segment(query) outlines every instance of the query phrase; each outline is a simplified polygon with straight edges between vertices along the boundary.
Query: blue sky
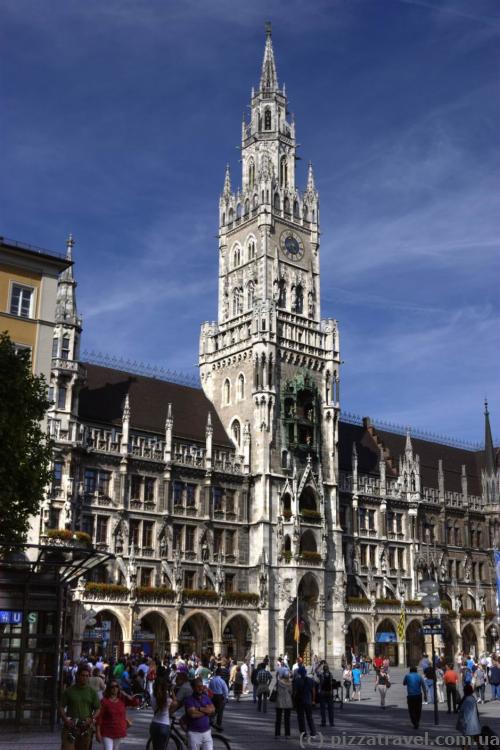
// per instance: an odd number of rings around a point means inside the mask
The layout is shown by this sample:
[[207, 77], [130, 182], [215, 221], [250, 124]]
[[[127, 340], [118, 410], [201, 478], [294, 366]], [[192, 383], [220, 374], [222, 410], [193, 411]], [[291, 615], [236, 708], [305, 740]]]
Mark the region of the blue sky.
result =
[[500, 210], [498, 196], [500, 112], [498, 86], [500, 7], [496, 0], [321, 0], [274, 2], [230, 0], [105, 0], [0, 0], [0, 84], [2, 163], [0, 190], [0, 234], [53, 249], [63, 249], [67, 232], [74, 232], [79, 307], [84, 319], [83, 347], [195, 374], [200, 322], [216, 318], [218, 200], [227, 161], [232, 165], [233, 183], [239, 183], [238, 143], [251, 88], [258, 80], [264, 44], [264, 20], [271, 19], [279, 79], [285, 81], [301, 147], [297, 181], [304, 186], [307, 161], [312, 158], [321, 200], [322, 315], [339, 319], [343, 360], [342, 405], [345, 410], [471, 440], [483, 440], [482, 401], [488, 395], [495, 434], [500, 434], [499, 248]]

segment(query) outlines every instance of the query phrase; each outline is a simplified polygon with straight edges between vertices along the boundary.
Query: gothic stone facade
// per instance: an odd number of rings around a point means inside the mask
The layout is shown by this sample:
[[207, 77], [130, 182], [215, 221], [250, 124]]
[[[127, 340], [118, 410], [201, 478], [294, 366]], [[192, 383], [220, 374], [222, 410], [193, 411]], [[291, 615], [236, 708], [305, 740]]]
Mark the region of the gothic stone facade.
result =
[[[360, 425], [340, 420], [339, 333], [335, 319], [321, 319], [319, 201], [310, 164], [304, 193], [295, 184], [296, 141], [294, 123], [288, 119], [286, 90], [279, 88], [271, 38], [268, 32], [259, 89], [252, 92], [250, 120], [242, 123], [242, 188], [233, 192], [228, 168], [219, 205], [219, 288], [217, 321], [202, 325], [200, 341], [201, 390], [79, 361], [80, 331], [71, 266], [61, 277], [54, 339], [50, 430], [56, 442], [53, 483], [43, 509], [42, 532], [63, 527], [88, 531], [98, 549], [113, 551], [116, 560], [94, 572], [94, 581], [80, 580], [74, 592], [73, 648], [132, 648], [136, 645], [156, 651], [212, 651], [243, 657], [252, 649], [260, 656], [295, 652], [293, 633], [298, 611], [301, 653], [317, 653], [337, 665], [348, 647], [373, 655], [376, 649], [388, 651], [394, 661], [412, 660], [425, 645], [417, 636], [423, 613], [418, 601], [418, 580], [429, 572], [439, 577], [451, 648], [486, 648], [495, 592], [490, 552], [498, 536], [499, 478], [488, 422], [485, 452], [475, 452], [377, 430], [367, 419]], [[396, 634], [401, 602], [406, 602], [408, 652]], [[86, 611], [97, 611], [97, 628], [86, 627]]]

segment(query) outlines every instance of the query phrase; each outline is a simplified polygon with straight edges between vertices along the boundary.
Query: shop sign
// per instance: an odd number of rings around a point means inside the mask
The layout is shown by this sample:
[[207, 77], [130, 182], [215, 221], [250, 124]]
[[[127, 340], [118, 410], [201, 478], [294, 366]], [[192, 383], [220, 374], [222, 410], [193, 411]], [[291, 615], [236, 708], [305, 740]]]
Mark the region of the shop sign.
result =
[[0, 610], [0, 624], [5, 624], [18, 625], [22, 623], [22, 611]]
[[137, 641], [145, 641], [154, 640], [156, 636], [152, 633], [148, 631], [141, 631], [139, 630], [134, 632], [134, 640]]

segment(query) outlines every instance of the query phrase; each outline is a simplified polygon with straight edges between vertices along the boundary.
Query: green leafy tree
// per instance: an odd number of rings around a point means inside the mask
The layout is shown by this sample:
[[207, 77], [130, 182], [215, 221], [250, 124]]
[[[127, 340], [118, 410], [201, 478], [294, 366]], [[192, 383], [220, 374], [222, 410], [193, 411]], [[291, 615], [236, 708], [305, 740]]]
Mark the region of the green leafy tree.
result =
[[0, 549], [2, 553], [21, 547], [26, 540], [30, 516], [39, 514], [45, 487], [51, 478], [51, 444], [40, 424], [49, 405], [45, 377], [32, 375], [29, 349], [17, 351], [7, 332], [0, 334]]

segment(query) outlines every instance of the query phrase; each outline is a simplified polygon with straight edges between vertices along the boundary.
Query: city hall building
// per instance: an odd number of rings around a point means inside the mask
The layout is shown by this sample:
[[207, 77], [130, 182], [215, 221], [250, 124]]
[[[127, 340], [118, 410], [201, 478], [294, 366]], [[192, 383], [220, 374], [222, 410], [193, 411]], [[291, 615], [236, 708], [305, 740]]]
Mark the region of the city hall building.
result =
[[319, 198], [310, 164], [304, 192], [295, 183], [296, 142], [294, 122], [288, 118], [286, 92], [278, 83], [271, 36], [268, 28], [260, 82], [252, 93], [250, 118], [242, 124], [241, 187], [233, 191], [228, 169], [219, 203], [219, 285], [217, 320], [201, 325], [199, 359], [201, 388], [80, 358], [81, 323], [77, 314], [72, 263], [60, 275], [52, 353], [49, 429], [55, 443], [53, 480], [42, 509], [42, 539], [57, 538], [59, 528], [87, 532], [97, 550], [113, 552], [114, 560], [94, 570], [91, 581], [81, 577], [73, 590], [70, 647], [75, 658], [80, 652], [219, 653], [242, 659], [253, 652], [258, 657], [296, 654], [295, 625], [299, 622], [299, 651], [308, 661], [314, 653], [337, 667], [346, 652], [387, 654], [396, 665], [418, 660], [426, 646], [420, 631], [425, 613], [420, 602], [419, 581], [430, 575], [439, 581], [445, 635], [438, 647], [449, 655], [462, 650], [478, 652], [495, 647], [495, 579], [491, 552], [499, 542], [500, 479], [486, 408], [484, 451], [407, 434], [341, 413], [339, 329], [335, 318], [322, 318], [320, 303], [320, 230]]

